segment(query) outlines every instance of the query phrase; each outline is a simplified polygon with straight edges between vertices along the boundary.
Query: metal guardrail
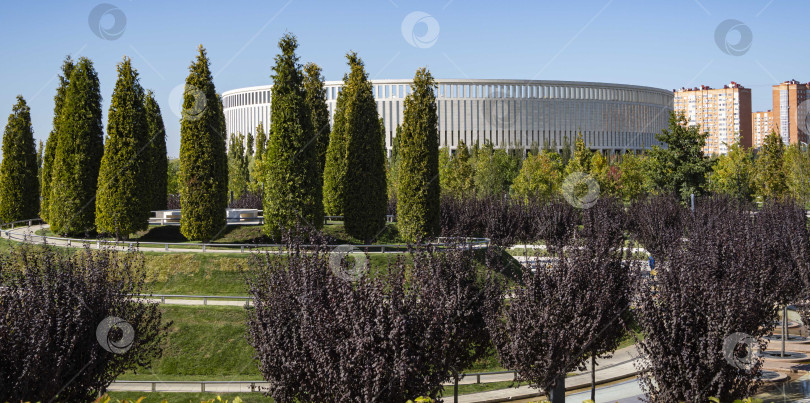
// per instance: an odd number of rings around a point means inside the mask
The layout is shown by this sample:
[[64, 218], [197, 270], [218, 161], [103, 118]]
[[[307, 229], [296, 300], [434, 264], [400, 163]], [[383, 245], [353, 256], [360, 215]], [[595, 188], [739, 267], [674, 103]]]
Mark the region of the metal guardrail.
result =
[[[283, 244], [240, 244], [228, 243], [190, 242], [186, 243], [126, 241], [105, 240], [97, 239], [93, 240], [41, 235], [25, 235], [21, 236], [10, 231], [24, 224], [29, 227], [36, 223], [43, 223], [42, 219], [36, 219], [22, 220], [0, 224], [0, 236], [4, 235], [8, 239], [23, 242], [29, 241], [33, 238], [41, 239], [44, 243], [48, 241], [57, 241], [66, 242], [68, 247], [73, 247], [73, 242], [81, 246], [88, 244], [95, 244], [98, 249], [101, 245], [124, 246], [133, 247], [147, 245], [162, 246], [165, 251], [169, 251], [170, 247], [181, 248], [200, 248], [202, 253], [206, 252], [208, 248], [231, 250], [236, 253], [236, 247], [242, 253], [260, 249], [282, 249], [287, 246]], [[400, 253], [407, 252], [409, 246], [402, 244], [377, 244], [355, 245], [345, 244], [357, 250], [372, 253]], [[477, 248], [488, 247], [490, 242], [489, 238], [467, 238], [463, 237], [453, 238], [438, 238], [439, 242], [431, 245], [431, 247], [440, 248], [451, 246], [458, 246], [458, 243], [441, 242], [441, 240], [464, 240], [463, 245], [472, 249]], [[306, 249], [315, 249], [323, 245], [301, 245]], [[327, 245], [327, 247], [336, 247], [345, 245]]]
[[[129, 384], [146, 385], [150, 385], [151, 392], [157, 392], [157, 385], [165, 384], [166, 385], [199, 385], [200, 392], [206, 392], [206, 385], [223, 385], [227, 384], [238, 385], [247, 385], [251, 392], [256, 392], [264, 385], [269, 383], [263, 380], [251, 381], [160, 381], [138, 380], [116, 380], [110, 385], [124, 385]], [[517, 373], [511, 370], [484, 372], [472, 373], [468, 373], [460, 374], [459, 381], [469, 377], [476, 377], [476, 384], [481, 384], [481, 377], [490, 375], [513, 374], [513, 380], [516, 379]], [[495, 380], [488, 382], [482, 382], [484, 383], [501, 382]]]
[[167, 298], [172, 299], [203, 299], [203, 305], [208, 305], [208, 299], [219, 300], [230, 300], [245, 301], [245, 306], [248, 307], [254, 298], [247, 296], [223, 296], [201, 295], [166, 294], [131, 294], [130, 296], [148, 299], [160, 299], [160, 303], [165, 304]]

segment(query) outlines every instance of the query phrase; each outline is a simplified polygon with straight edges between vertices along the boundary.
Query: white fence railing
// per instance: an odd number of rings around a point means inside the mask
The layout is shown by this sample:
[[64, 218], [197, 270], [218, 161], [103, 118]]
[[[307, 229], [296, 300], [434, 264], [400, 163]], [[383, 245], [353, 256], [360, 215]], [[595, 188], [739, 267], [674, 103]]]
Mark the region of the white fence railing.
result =
[[[145, 246], [151, 249], [162, 249], [169, 252], [171, 248], [186, 249], [198, 249], [204, 253], [209, 249], [230, 251], [242, 253], [257, 250], [283, 249], [288, 245], [282, 244], [259, 244], [200, 242], [188, 242], [176, 243], [172, 242], [126, 241], [98, 239], [86, 239], [19, 233], [12, 230], [24, 226], [30, 227], [43, 221], [37, 218], [0, 224], [0, 237], [21, 242], [28, 242], [39, 240], [43, 243], [63, 244], [57, 246], [80, 247], [87, 245], [95, 245], [98, 249], [103, 245], [121, 247], [140, 247]], [[458, 237], [454, 238], [438, 238], [438, 242], [429, 245], [433, 248], [441, 248], [462, 246], [472, 248], [485, 248], [489, 246], [490, 240], [486, 238]], [[362, 245], [346, 245], [363, 252], [374, 253], [400, 253], [408, 251], [408, 245], [402, 244], [366, 244]], [[322, 248], [324, 245], [301, 245], [305, 249], [311, 249]], [[326, 245], [326, 247], [336, 247], [345, 245]]]

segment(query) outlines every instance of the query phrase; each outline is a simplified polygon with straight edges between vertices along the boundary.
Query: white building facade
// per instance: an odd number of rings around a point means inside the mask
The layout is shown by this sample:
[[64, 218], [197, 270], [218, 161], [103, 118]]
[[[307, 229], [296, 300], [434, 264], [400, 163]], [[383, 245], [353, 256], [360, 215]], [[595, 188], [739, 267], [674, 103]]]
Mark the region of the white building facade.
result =
[[[660, 144], [654, 137], [668, 126], [669, 113], [673, 110], [673, 95], [671, 91], [649, 87], [601, 83], [528, 80], [465, 80], [436, 80], [436, 88], [440, 145], [454, 150], [462, 140], [469, 146], [477, 142], [482, 145], [488, 140], [496, 147], [528, 150], [533, 144], [563, 146], [566, 138], [572, 143], [580, 132], [589, 148], [607, 153], [634, 152]], [[255, 133], [256, 127], [262, 121], [266, 132], [270, 124], [271, 85], [230, 90], [222, 94], [227, 133]], [[384, 120], [386, 145], [390, 153], [397, 126], [402, 125], [404, 100], [411, 89], [412, 80], [371, 80], [379, 116]], [[330, 120], [334, 114], [337, 97], [343, 81], [329, 81], [325, 84]]]

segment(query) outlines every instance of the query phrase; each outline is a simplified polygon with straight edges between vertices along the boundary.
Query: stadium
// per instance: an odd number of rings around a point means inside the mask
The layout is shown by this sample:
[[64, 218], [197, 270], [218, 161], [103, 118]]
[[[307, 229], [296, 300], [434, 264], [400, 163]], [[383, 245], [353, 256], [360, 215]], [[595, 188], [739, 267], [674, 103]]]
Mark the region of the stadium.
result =
[[[673, 107], [673, 93], [668, 90], [642, 86], [571, 81], [446, 79], [436, 80], [440, 146], [454, 150], [462, 140], [469, 145], [489, 141], [496, 147], [528, 150], [532, 145], [560, 147], [567, 141], [572, 142], [580, 132], [588, 147], [606, 154], [636, 152], [659, 144], [654, 136], [668, 125], [669, 114]], [[269, 128], [270, 114], [271, 85], [232, 89], [222, 94], [227, 133], [253, 133], [260, 122]], [[411, 80], [371, 80], [379, 115], [384, 121], [386, 146], [390, 154], [397, 127], [403, 120], [404, 97], [410, 92]], [[327, 81], [324, 85], [331, 119], [342, 81]]]

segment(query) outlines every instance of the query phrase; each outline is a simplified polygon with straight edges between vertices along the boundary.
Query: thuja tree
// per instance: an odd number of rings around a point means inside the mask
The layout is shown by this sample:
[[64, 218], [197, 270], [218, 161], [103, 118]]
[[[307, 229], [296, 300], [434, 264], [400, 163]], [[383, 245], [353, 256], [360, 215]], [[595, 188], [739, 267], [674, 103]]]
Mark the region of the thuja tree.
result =
[[345, 122], [346, 106], [352, 89], [348, 85], [348, 75], [344, 75], [344, 84], [340, 89], [337, 97], [333, 121], [328, 144], [324, 168], [324, 178], [323, 199], [324, 207], [326, 215], [342, 215], [343, 211], [346, 180], [346, 150], [347, 126]]
[[435, 82], [429, 71], [424, 67], [416, 71], [411, 88], [412, 92], [406, 96], [404, 103], [404, 118], [401, 132], [399, 136], [399, 168], [397, 198], [397, 216], [398, 228], [403, 238], [412, 242], [436, 235], [440, 229], [440, 218], [439, 155], [438, 117], [435, 92]]
[[132, 299], [130, 295], [144, 292], [144, 274], [143, 257], [139, 253], [108, 250], [92, 251], [88, 249], [68, 254], [49, 248], [26, 245], [0, 253], [0, 282], [4, 285], [0, 295], [0, 382], [0, 401], [92, 401], [120, 374], [147, 365], [161, 353], [161, 343], [167, 332], [167, 324], [161, 324], [161, 313], [157, 304]]
[[756, 346], [764, 348], [761, 337], [769, 333], [778, 309], [770, 289], [777, 285], [777, 278], [767, 270], [773, 257], [760, 252], [760, 243], [771, 237], [771, 229], [751, 218], [749, 207], [734, 199], [715, 197], [699, 201], [694, 214], [686, 218], [683, 235], [672, 247], [658, 248], [655, 271], [638, 282], [634, 294], [635, 316], [646, 338], [638, 343], [641, 359], [637, 364], [641, 372], [641, 385], [652, 401], [703, 401], [708, 397], [717, 397], [722, 402], [753, 395], [760, 383], [761, 360], [754, 357], [750, 348]]
[[9, 222], [18, 220], [36, 218], [39, 208], [39, 191], [37, 157], [29, 108], [23, 97], [18, 95], [4, 132], [2, 142], [2, 162], [0, 166], [0, 222]]
[[322, 225], [320, 191], [316, 191], [319, 182], [318, 178], [319, 162], [318, 150], [315, 144], [310, 144], [314, 137], [310, 107], [307, 102], [303, 81], [303, 73], [296, 51], [298, 45], [296, 37], [288, 33], [279, 42], [280, 54], [276, 55], [272, 78], [274, 82], [271, 97], [271, 123], [264, 162], [266, 168], [264, 186], [264, 233], [278, 239], [284, 230], [294, 228], [299, 224], [315, 227]]
[[209, 240], [219, 232], [226, 224], [225, 217], [228, 198], [227, 193], [228, 177], [225, 126], [221, 102], [214, 85], [206, 50], [200, 45], [198, 56], [189, 68], [190, 73], [186, 79], [181, 123], [180, 168], [179, 177], [181, 210], [181, 233], [190, 240]]
[[107, 135], [99, 175], [99, 184], [96, 196], [96, 226], [99, 233], [114, 234], [118, 239], [128, 237], [128, 235], [147, 228], [151, 202], [149, 185], [150, 177], [150, 158], [147, 118], [144, 106], [144, 93], [136, 70], [132, 68], [130, 59], [125, 57], [118, 67], [118, 76], [111, 100], [107, 123]]
[[260, 122], [256, 129], [255, 145], [251, 160], [249, 164], [249, 173], [250, 181], [248, 186], [251, 192], [258, 193], [262, 193], [262, 189], [264, 177], [264, 165], [263, 161], [266, 150], [267, 139], [263, 124]]
[[318, 165], [315, 171], [314, 183], [309, 185], [313, 187], [315, 200], [314, 205], [314, 220], [319, 222], [323, 221], [324, 209], [323, 196], [324, 170], [330, 134], [329, 111], [326, 101], [326, 90], [324, 86], [324, 80], [320, 67], [314, 63], [307, 63], [304, 67], [304, 76], [303, 83], [306, 94], [306, 101], [311, 113], [312, 125], [314, 132], [314, 138], [307, 147], [315, 147], [318, 161]]
[[228, 159], [229, 190], [233, 197], [239, 198], [246, 191], [249, 179], [248, 166], [248, 158], [245, 147], [245, 137], [240, 133], [231, 134], [227, 153]]
[[488, 326], [504, 367], [516, 370], [518, 379], [552, 393], [552, 401], [564, 401], [564, 381], [566, 373], [583, 366], [587, 356], [598, 357], [615, 349], [622, 334], [623, 325], [622, 316], [627, 308], [628, 267], [622, 261], [623, 230], [621, 206], [604, 196], [585, 214], [582, 231], [576, 232], [576, 216], [562, 214], [558, 216], [575, 219], [559, 223], [563, 231], [549, 231], [549, 245], [556, 244], [551, 250], [552, 259], [542, 260], [535, 256], [534, 263], [524, 269], [521, 283], [510, 292], [512, 296], [509, 304], [504, 304], [488, 318]]
[[462, 248], [439, 253], [415, 252], [413, 270], [406, 276], [408, 266], [401, 257], [390, 264], [386, 276], [374, 277], [364, 276], [348, 278], [337, 274], [358, 272], [351, 261], [331, 254], [323, 246], [305, 251], [298, 242], [291, 242], [285, 260], [268, 254], [254, 257], [248, 284], [256, 305], [248, 320], [249, 342], [256, 348], [262, 374], [270, 382], [269, 393], [278, 401], [332, 401], [403, 402], [418, 396], [438, 397], [442, 384], [480, 355], [487, 343], [487, 334], [478, 307], [486, 304], [488, 300], [472, 259], [472, 251]]
[[147, 168], [149, 172], [148, 176], [149, 198], [150, 200], [148, 209], [153, 210], [161, 210], [166, 209], [168, 190], [168, 161], [166, 145], [166, 137], [165, 128], [160, 108], [155, 100], [152, 91], [147, 91], [144, 100], [144, 106], [146, 117], [149, 145], [147, 149], [147, 155], [148, 159]]
[[345, 159], [346, 163], [343, 195], [344, 199], [343, 210], [345, 228], [348, 234], [356, 238], [369, 242], [385, 227], [385, 219], [387, 208], [384, 140], [383, 135], [383, 128], [380, 122], [370, 82], [362, 61], [354, 52], [347, 55], [350, 68], [347, 84], [349, 96], [346, 100], [346, 112], [344, 118], [346, 136], [345, 143]]
[[52, 129], [47, 139], [43, 159], [42, 170], [40, 180], [40, 191], [41, 201], [40, 216], [44, 221], [49, 221], [50, 201], [51, 196], [50, 194], [52, 170], [58, 143], [58, 137], [59, 119], [64, 102], [70, 76], [74, 66], [74, 62], [69, 55], [65, 59], [61, 68], [61, 74], [58, 75], [59, 81], [56, 94], [54, 97], [54, 112]]
[[58, 234], [82, 235], [95, 230], [95, 202], [100, 165], [104, 148], [103, 139], [101, 99], [99, 80], [92, 62], [86, 58], [80, 58], [72, 70], [64, 100], [64, 104], [60, 112], [57, 146], [51, 171], [50, 202], [48, 215], [52, 231]]

